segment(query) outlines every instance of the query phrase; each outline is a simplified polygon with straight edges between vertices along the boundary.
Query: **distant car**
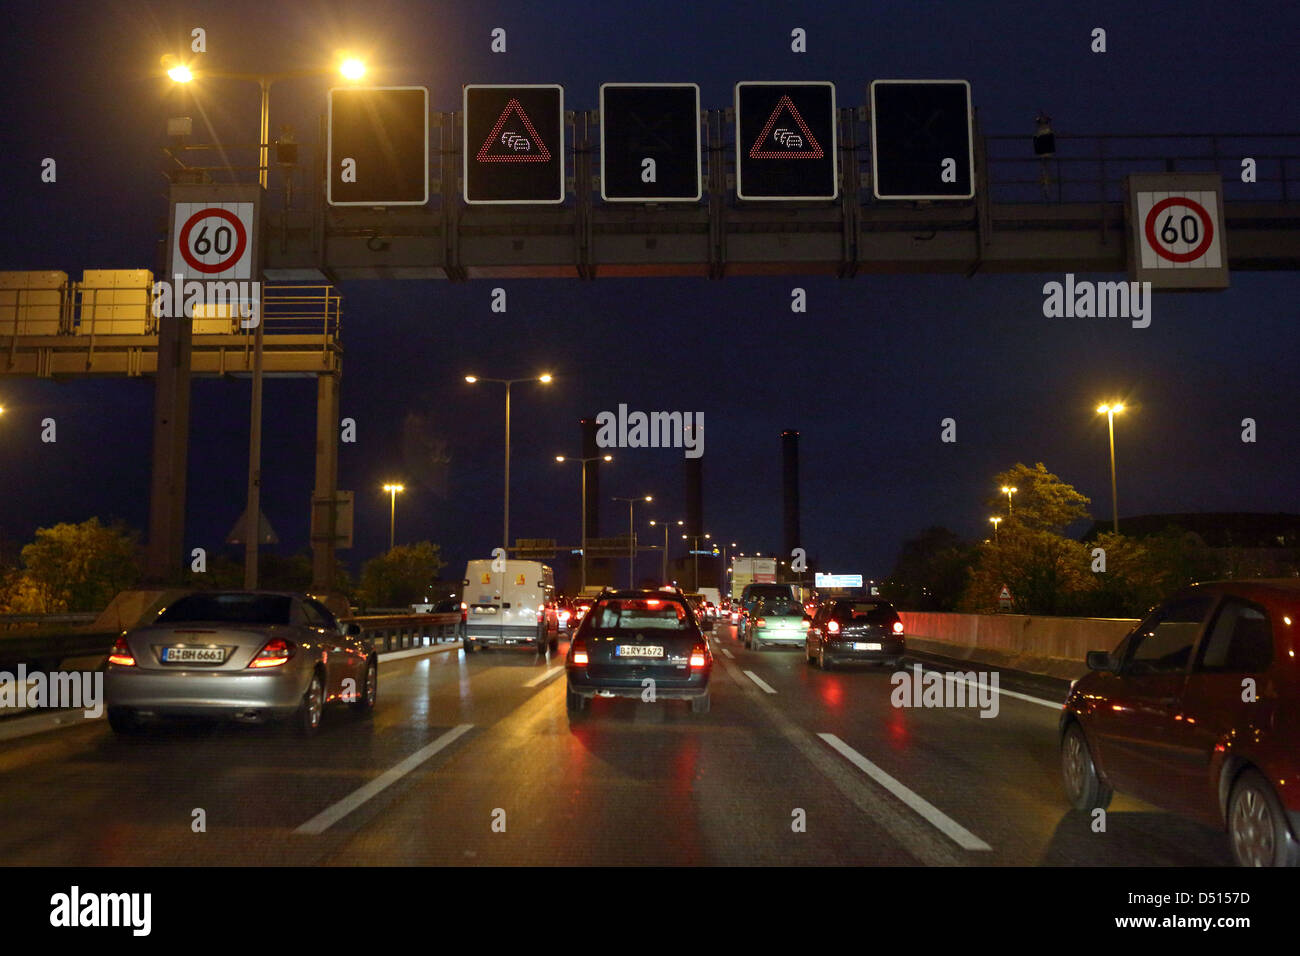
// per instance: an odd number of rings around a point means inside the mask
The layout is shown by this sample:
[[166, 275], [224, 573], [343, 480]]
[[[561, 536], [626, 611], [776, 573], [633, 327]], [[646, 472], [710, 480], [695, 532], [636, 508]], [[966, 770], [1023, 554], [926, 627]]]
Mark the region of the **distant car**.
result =
[[701, 629], [710, 632], [713, 630], [713, 621], [707, 614], [705, 598], [701, 594], [695, 593], [687, 593], [685, 596], [694, 614]]
[[889, 667], [896, 667], [906, 652], [904, 627], [896, 610], [889, 602], [877, 599], [828, 599], [820, 605], [808, 626], [805, 653], [808, 663], [816, 662], [822, 669], [829, 669], [837, 662], [848, 661], [882, 663]]
[[567, 685], [566, 706], [570, 713], [586, 710], [592, 696], [642, 698], [652, 679], [655, 698], [688, 700], [694, 713], [708, 713], [711, 704], [710, 681], [713, 659], [706, 639], [681, 591], [644, 589], [605, 592], [584, 617], [572, 639], [566, 658]]
[[1111, 651], [1089, 651], [1086, 662], [1092, 672], [1073, 683], [1059, 719], [1063, 786], [1070, 805], [1085, 811], [1107, 807], [1115, 791], [1133, 795], [1151, 804], [1226, 829], [1235, 862], [1250, 866], [1296, 866], [1300, 861], [1300, 724], [1295, 718], [1300, 701], [1300, 580], [1279, 579], [1214, 582], [1187, 588], [1155, 608]]
[[804, 646], [810, 619], [801, 603], [792, 599], [773, 598], [765, 601], [759, 600], [746, 624], [743, 639], [746, 647], [760, 651], [767, 645]]
[[303, 735], [318, 731], [326, 703], [345, 700], [363, 714], [373, 710], [377, 698], [379, 657], [356, 623], [342, 624], [322, 604], [303, 594], [259, 591], [215, 592], [199, 591], [177, 598], [147, 623], [124, 632], [115, 642], [105, 664], [104, 691], [108, 722], [116, 733], [140, 730], [142, 719], [172, 716], [208, 716], [252, 722], [289, 717]]
[[552, 568], [540, 562], [525, 560], [472, 559], [468, 562], [463, 580], [461, 637], [466, 654], [482, 648], [525, 645], [533, 647], [544, 657], [548, 648], [553, 652], [557, 648], [559, 625]]
[[584, 597], [574, 599], [571, 603], [572, 621], [572, 627], [576, 628], [577, 625], [590, 609], [594, 602], [594, 598]]

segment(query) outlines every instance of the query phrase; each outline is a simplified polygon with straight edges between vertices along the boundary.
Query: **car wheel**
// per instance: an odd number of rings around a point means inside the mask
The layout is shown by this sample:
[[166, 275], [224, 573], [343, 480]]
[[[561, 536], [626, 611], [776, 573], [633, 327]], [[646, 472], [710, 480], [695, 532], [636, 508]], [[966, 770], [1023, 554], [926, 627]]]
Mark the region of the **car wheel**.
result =
[[691, 712], [695, 714], [705, 714], [710, 712], [711, 706], [711, 692], [706, 692], [706, 694], [700, 697], [695, 697], [690, 700]]
[[1232, 852], [1236, 863], [1241, 866], [1295, 866], [1300, 860], [1300, 848], [1290, 830], [1283, 807], [1265, 777], [1253, 768], [1242, 773], [1234, 786], [1229, 800], [1227, 826]]
[[587, 709], [589, 702], [588, 698], [575, 692], [570, 688], [566, 690], [566, 710], [570, 713], [580, 713]]
[[109, 708], [107, 712], [107, 719], [110, 727], [114, 733], [121, 735], [129, 735], [139, 733], [141, 729], [140, 721], [131, 710], [124, 708]]
[[463, 642], [463, 649], [466, 655], [468, 655], [474, 652], [476, 648], [475, 644], [466, 638]]
[[817, 660], [818, 667], [823, 670], [830, 670], [832, 666], [832, 660], [826, 654], [824, 644], [818, 647]]
[[550, 650], [554, 655], [558, 650], [558, 631], [557, 634], [550, 639], [548, 646]]
[[319, 671], [313, 673], [309, 686], [303, 697], [295, 716], [296, 731], [302, 736], [313, 736], [319, 729], [323, 713], [324, 693], [323, 682]]
[[811, 645], [806, 641], [805, 648], [805, 654], [806, 664], [811, 665], [814, 663], [814, 658], [811, 649]]
[[1078, 723], [1071, 723], [1061, 742], [1062, 780], [1067, 800], [1075, 810], [1086, 811], [1104, 809], [1109, 805], [1113, 795], [1113, 789], [1104, 782], [1097, 773], [1084, 733]]
[[378, 670], [378, 663], [376, 659], [371, 659], [367, 665], [364, 685], [356, 700], [352, 702], [352, 706], [358, 714], [364, 715], [372, 713], [375, 707], [377, 700]]

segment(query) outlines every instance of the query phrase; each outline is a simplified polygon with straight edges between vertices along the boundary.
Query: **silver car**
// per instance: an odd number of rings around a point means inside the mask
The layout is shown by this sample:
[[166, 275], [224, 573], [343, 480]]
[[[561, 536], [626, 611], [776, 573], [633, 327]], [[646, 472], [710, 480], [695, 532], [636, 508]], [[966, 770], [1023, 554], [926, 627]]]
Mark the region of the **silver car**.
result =
[[288, 716], [303, 735], [313, 735], [319, 728], [325, 703], [345, 700], [361, 713], [372, 712], [377, 698], [378, 656], [356, 623], [341, 623], [317, 599], [298, 593], [251, 591], [221, 592], [197, 591], [181, 596], [159, 611], [152, 621], [122, 633], [105, 664], [105, 702], [110, 725], [118, 734], [139, 730], [141, 718], [196, 715], [255, 722]]

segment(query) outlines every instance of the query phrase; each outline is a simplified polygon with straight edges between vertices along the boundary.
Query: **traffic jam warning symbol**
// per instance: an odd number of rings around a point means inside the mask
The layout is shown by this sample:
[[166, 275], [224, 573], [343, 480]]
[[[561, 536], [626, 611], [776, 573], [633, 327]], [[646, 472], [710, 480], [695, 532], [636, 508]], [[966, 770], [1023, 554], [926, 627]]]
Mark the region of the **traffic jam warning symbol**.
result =
[[1137, 281], [1150, 281], [1153, 288], [1226, 288], [1228, 284], [1227, 260], [1223, 242], [1221, 180], [1217, 174], [1134, 174], [1129, 177], [1129, 201], [1132, 236], [1130, 270]]
[[838, 195], [837, 121], [834, 85], [828, 82], [745, 82], [735, 84], [737, 197], [743, 200], [834, 200]]
[[[824, 151], [788, 95], [782, 95], [762, 131], [749, 150], [749, 158], [754, 159], [820, 159], [824, 157]], [[777, 126], [778, 121], [785, 125]], [[797, 126], [797, 130], [790, 128]]]
[[252, 273], [249, 237], [253, 230], [255, 210], [253, 202], [220, 203], [174, 203], [174, 228], [173, 267], [186, 278], [251, 279]]
[[464, 87], [463, 102], [464, 141], [463, 160], [464, 200], [469, 204], [503, 204], [562, 203], [565, 195], [563, 124], [563, 88], [556, 84], [510, 85], [469, 84]]
[[[551, 155], [517, 98], [512, 98], [508, 102], [491, 132], [476, 155], [479, 162], [549, 162]], [[520, 125], [527, 135], [515, 130]]]

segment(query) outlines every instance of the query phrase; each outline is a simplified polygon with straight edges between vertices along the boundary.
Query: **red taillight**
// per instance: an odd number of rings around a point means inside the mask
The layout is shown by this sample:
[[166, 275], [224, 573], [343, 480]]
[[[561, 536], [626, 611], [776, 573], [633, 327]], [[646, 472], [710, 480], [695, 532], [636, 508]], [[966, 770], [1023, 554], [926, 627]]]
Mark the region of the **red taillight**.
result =
[[136, 666], [136, 662], [124, 636], [117, 639], [108, 657], [108, 663], [124, 666]]
[[573, 665], [578, 666], [586, 666], [588, 663], [588, 657], [584, 642], [580, 639], [575, 639], [571, 647]]
[[467, 623], [467, 617], [468, 607], [467, 603], [463, 602], [460, 604], [461, 618], [462, 623]]
[[539, 608], [537, 612], [537, 622], [542, 622], [544, 618], [544, 608]]
[[705, 666], [706, 660], [706, 647], [702, 644], [696, 644], [690, 657], [690, 668], [697, 668]]
[[831, 620], [826, 625], [827, 632], [831, 634], [838, 634], [840, 631], [840, 625], [837, 621]]
[[249, 668], [262, 668], [279, 666], [284, 664], [291, 658], [293, 651], [293, 645], [282, 639], [277, 638], [270, 641], [263, 647], [248, 665]]
[[903, 634], [904, 630], [904, 624], [900, 621], [896, 621], [893, 625], [893, 630], [894, 634]]
[[766, 623], [764, 618], [760, 617], [756, 619], [755, 624], [756, 627], [764, 627]]

